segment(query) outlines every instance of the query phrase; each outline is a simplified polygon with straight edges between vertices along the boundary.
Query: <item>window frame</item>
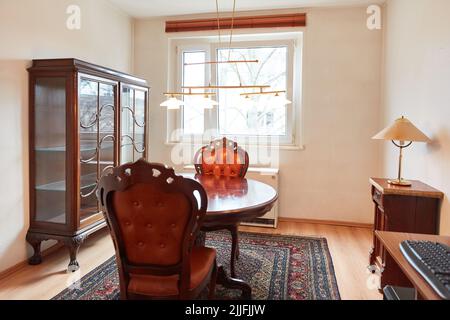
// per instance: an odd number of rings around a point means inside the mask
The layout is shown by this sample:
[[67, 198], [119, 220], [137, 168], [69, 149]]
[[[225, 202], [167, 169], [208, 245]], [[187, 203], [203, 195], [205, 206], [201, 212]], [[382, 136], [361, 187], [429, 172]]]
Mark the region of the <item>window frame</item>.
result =
[[[303, 33], [297, 30], [296, 32], [261, 34], [239, 34], [234, 37], [232, 48], [287, 47], [287, 76], [286, 98], [292, 101], [292, 104], [286, 106], [286, 135], [282, 136], [268, 135], [242, 135], [236, 134], [220, 135], [219, 111], [217, 107], [211, 110], [205, 110], [204, 127], [205, 131], [211, 130], [215, 133], [211, 136], [201, 135], [183, 134], [183, 107], [176, 111], [168, 110], [167, 143], [188, 143], [193, 140], [207, 143], [215, 138], [225, 136], [238, 142], [242, 141], [254, 145], [262, 145], [269, 139], [276, 137], [280, 146], [291, 147], [297, 147], [301, 146], [300, 138], [302, 103], [301, 104], [302, 87]], [[216, 36], [196, 37], [186, 37], [170, 39], [169, 47], [171, 59], [169, 86], [178, 92], [182, 92], [183, 70], [183, 52], [205, 51], [207, 60], [217, 60], [217, 48], [228, 49], [228, 37], [223, 37], [220, 45]], [[217, 67], [205, 67], [206, 79], [211, 79], [211, 85], [217, 85]]]

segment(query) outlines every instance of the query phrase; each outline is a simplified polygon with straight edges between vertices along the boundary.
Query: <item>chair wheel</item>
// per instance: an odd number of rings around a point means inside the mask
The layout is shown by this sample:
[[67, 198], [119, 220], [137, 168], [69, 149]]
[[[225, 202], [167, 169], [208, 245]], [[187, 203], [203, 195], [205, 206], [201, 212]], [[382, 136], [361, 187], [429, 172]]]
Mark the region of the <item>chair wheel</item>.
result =
[[377, 269], [375, 265], [370, 265], [366, 267], [368, 268], [366, 269], [368, 269], [370, 273], [375, 274], [377, 271]]
[[71, 273], [78, 271], [80, 268], [79, 264], [76, 262], [74, 263], [72, 263], [68, 265], [67, 272], [73, 272]]

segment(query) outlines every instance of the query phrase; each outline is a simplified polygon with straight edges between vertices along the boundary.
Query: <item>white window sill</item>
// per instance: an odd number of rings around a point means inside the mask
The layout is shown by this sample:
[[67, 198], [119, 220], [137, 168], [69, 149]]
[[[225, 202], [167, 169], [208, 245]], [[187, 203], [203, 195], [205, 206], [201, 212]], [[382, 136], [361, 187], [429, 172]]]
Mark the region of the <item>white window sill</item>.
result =
[[[303, 151], [306, 149], [305, 145], [281, 145], [278, 147], [280, 150], [289, 151]], [[180, 144], [190, 146], [192, 145], [191, 143], [183, 142], [167, 142], [166, 140], [165, 145], [168, 146], [175, 146]], [[272, 146], [262, 145], [258, 145], [252, 144], [251, 147], [274, 147]], [[203, 147], [203, 146], [208, 144], [209, 143], [205, 143], [201, 145], [194, 145], [195, 146], [199, 148]]]

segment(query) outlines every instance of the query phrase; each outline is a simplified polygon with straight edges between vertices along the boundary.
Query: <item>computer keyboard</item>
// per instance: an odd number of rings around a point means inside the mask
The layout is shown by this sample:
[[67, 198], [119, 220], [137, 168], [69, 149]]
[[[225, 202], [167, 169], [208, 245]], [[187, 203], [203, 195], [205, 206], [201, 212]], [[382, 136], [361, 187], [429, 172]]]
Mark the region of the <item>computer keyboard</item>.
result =
[[442, 299], [450, 300], [450, 247], [444, 244], [427, 241], [403, 241], [400, 245], [401, 251], [410, 264], [418, 271]]

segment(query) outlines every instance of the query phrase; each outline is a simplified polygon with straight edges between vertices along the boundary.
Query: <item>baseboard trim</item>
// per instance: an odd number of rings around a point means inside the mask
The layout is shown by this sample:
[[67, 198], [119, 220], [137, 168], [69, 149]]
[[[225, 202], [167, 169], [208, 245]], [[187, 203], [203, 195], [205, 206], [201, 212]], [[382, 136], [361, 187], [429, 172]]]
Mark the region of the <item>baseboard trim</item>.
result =
[[[0, 281], [4, 279], [17, 272], [23, 268], [28, 265], [28, 259], [24, 260], [26, 261], [22, 261], [11, 267], [1, 272], [0, 273]], [[42, 251], [41, 254], [43, 258], [55, 252], [63, 247], [64, 245], [60, 243], [58, 243]]]
[[319, 224], [336, 226], [340, 226], [351, 227], [360, 228], [373, 229], [373, 224], [369, 224], [352, 222], [339, 221], [327, 220], [304, 219], [298, 218], [293, 218], [279, 217], [279, 221], [282, 222], [293, 222], [300, 223], [315, 224]]

